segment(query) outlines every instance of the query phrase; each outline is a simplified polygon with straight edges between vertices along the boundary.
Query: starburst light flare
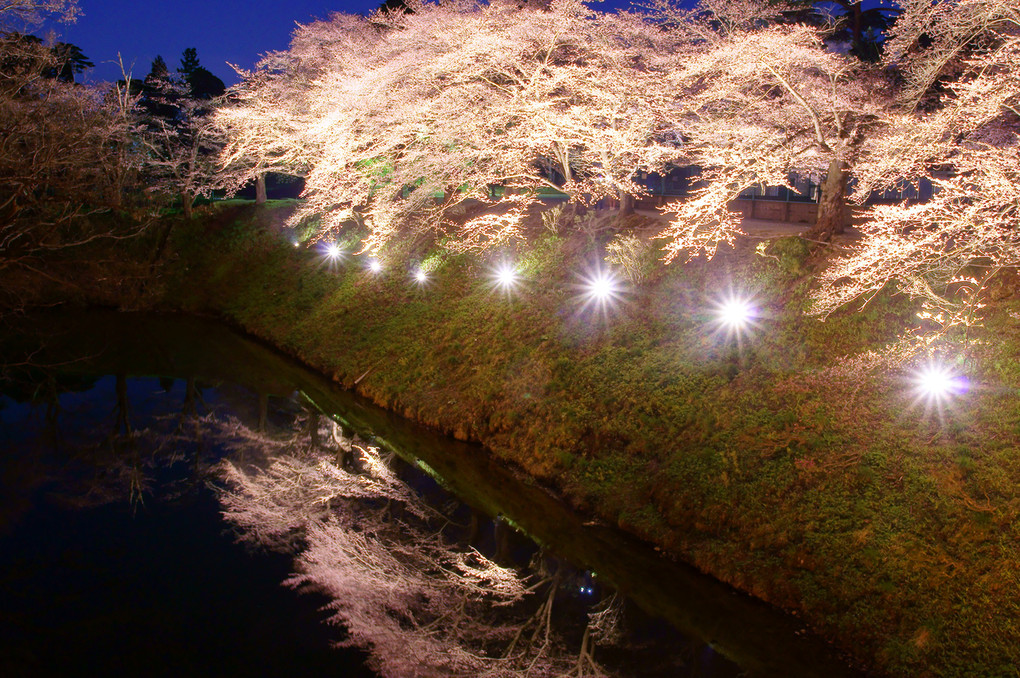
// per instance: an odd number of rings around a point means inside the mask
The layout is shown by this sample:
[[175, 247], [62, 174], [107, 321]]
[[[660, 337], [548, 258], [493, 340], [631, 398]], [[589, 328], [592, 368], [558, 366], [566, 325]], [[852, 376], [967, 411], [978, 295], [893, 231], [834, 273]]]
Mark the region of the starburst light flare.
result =
[[427, 272], [423, 269], [419, 268], [414, 272], [413, 276], [413, 280], [420, 286], [421, 286], [428, 282], [428, 276]]
[[748, 300], [736, 297], [723, 301], [723, 303], [719, 308], [718, 318], [720, 322], [728, 328], [739, 331], [747, 326], [752, 321], [754, 309]]
[[371, 273], [376, 274], [380, 273], [383, 269], [382, 263], [377, 259], [372, 258], [367, 262], [366, 267]]
[[737, 292], [730, 291], [726, 296], [717, 299], [713, 306], [713, 323], [719, 331], [724, 333], [729, 337], [739, 338], [750, 333], [757, 325], [757, 319], [761, 314], [750, 296]]
[[597, 266], [590, 271], [581, 275], [581, 286], [582, 292], [578, 297], [583, 309], [591, 306], [595, 307], [604, 314], [615, 307], [622, 299], [625, 292], [624, 284], [612, 270]]
[[965, 378], [937, 360], [933, 360], [915, 370], [911, 378], [915, 395], [915, 403], [923, 401], [928, 408], [934, 406], [940, 409], [953, 398], [967, 392], [969, 385]]
[[515, 265], [508, 261], [503, 261], [495, 266], [491, 271], [489, 276], [491, 285], [493, 289], [502, 292], [508, 296], [512, 294], [520, 285], [521, 281], [521, 277]]
[[319, 242], [317, 248], [320, 265], [333, 272], [337, 271], [346, 255], [347, 254], [341, 246], [335, 242]]

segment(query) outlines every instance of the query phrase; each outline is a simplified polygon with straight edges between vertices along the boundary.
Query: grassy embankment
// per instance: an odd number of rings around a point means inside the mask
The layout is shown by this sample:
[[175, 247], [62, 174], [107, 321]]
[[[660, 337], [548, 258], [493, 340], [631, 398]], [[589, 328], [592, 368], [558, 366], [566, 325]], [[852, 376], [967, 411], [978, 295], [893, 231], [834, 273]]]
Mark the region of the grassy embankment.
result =
[[[662, 546], [717, 577], [799, 614], [865, 663], [895, 675], [1016, 675], [1020, 661], [1020, 353], [1019, 302], [1003, 293], [982, 329], [941, 341], [973, 386], [939, 415], [914, 402], [905, 373], [854, 358], [886, 347], [917, 324], [911, 304], [902, 298], [878, 297], [862, 310], [819, 321], [805, 316], [813, 264], [802, 241], [776, 240], [761, 257], [751, 243], [712, 261], [662, 267], [650, 253], [636, 263], [643, 278], [605, 320], [580, 308], [577, 273], [596, 256], [597, 244], [544, 233], [518, 255], [526, 286], [510, 300], [487, 286], [488, 262], [435, 249], [403, 253], [376, 277], [351, 260], [332, 271], [312, 251], [290, 244], [295, 234], [279, 232], [286, 205], [261, 211], [222, 204], [176, 230], [160, 295], [178, 309], [221, 314], [376, 401], [462, 438], [479, 439], [497, 454], [561, 489], [578, 504]], [[738, 347], [712, 331], [711, 300], [729, 288], [755, 293], [762, 312], [758, 328]], [[431, 268], [430, 283], [420, 288], [409, 283], [409, 262], [417, 258]]]

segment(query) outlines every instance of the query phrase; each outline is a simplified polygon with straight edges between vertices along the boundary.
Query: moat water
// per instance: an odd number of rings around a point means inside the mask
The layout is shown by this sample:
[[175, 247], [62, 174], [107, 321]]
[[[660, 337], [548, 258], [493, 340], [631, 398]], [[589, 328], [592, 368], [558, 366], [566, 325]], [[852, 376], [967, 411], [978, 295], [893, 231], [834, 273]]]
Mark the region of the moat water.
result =
[[[570, 667], [578, 675], [730, 677], [734, 676], [855, 676], [828, 647], [794, 619], [661, 555], [648, 545], [573, 511], [550, 492], [500, 465], [478, 446], [453, 441], [379, 409], [282, 355], [213, 321], [180, 316], [97, 312], [54, 312], [11, 319], [0, 330], [0, 675], [480, 675], [551, 675], [552, 667]], [[331, 485], [329, 501], [318, 501], [321, 487], [282, 492], [279, 476], [266, 491], [295, 497], [291, 505], [274, 499], [273, 517], [262, 516], [257, 487], [275, 469]], [[447, 564], [463, 562], [488, 567], [531, 591], [511, 605]], [[337, 563], [311, 566], [316, 538], [306, 521], [347, 529], [330, 533]], [[374, 574], [417, 564], [427, 571], [403, 577], [401, 595], [373, 591]], [[459, 617], [436, 609], [458, 595], [467, 601]], [[274, 532], [265, 527], [274, 520], [293, 520], [290, 510], [304, 523]], [[350, 604], [351, 590], [363, 601], [379, 601], [380, 614]], [[302, 587], [283, 585], [295, 572], [308, 574]], [[372, 554], [395, 554], [397, 560], [366, 563]], [[437, 661], [435, 653], [462, 656], [459, 661]], [[297, 504], [310, 496], [315, 516]], [[239, 490], [237, 472], [254, 484]], [[428, 544], [433, 560], [422, 559], [422, 544]], [[358, 542], [354, 552], [335, 540]], [[276, 457], [300, 460], [280, 467]]]

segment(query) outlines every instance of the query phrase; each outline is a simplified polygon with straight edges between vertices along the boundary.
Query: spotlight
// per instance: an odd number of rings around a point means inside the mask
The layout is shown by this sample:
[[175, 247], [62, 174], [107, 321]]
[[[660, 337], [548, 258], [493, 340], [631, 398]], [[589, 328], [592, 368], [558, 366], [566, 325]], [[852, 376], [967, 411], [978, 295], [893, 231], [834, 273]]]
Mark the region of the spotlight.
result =
[[426, 271], [422, 269], [418, 269], [413, 276], [415, 281], [420, 285], [425, 284], [428, 280], [428, 275]]
[[754, 311], [753, 307], [748, 300], [740, 298], [732, 298], [725, 301], [720, 305], [718, 315], [719, 322], [723, 325], [734, 330], [740, 330], [746, 327], [750, 322], [754, 315]]
[[914, 372], [911, 380], [914, 385], [914, 390], [918, 401], [923, 400], [929, 406], [933, 405], [940, 406], [956, 396], [961, 395], [968, 390], [968, 384], [966, 379], [938, 361], [932, 361], [920, 367]]
[[497, 289], [509, 295], [520, 283], [520, 276], [514, 265], [508, 262], [502, 262], [493, 269], [490, 276], [493, 288]]
[[608, 275], [603, 274], [591, 280], [589, 286], [589, 294], [597, 301], [603, 302], [611, 298], [616, 290], [616, 283], [615, 279]]
[[326, 248], [325, 253], [328, 258], [335, 261], [341, 257], [344, 251], [335, 243], [330, 243]]
[[376, 274], [381, 272], [383, 268], [382, 263], [377, 259], [372, 259], [367, 262], [367, 267], [369, 271]]
[[597, 268], [582, 277], [582, 293], [579, 298], [584, 306], [593, 305], [598, 307], [603, 313], [612, 308], [620, 301], [625, 290], [622, 282], [611, 270]]
[[739, 293], [731, 292], [726, 296], [719, 298], [714, 304], [713, 314], [714, 318], [713, 322], [716, 326], [718, 331], [730, 336], [739, 338], [751, 332], [757, 324], [756, 320], [760, 314], [751, 297]]

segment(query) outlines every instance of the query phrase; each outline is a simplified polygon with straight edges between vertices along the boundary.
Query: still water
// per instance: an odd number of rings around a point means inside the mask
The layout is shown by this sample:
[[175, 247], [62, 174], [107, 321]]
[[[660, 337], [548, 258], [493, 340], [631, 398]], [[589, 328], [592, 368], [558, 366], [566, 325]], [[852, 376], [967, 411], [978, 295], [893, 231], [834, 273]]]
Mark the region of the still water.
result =
[[546, 490], [493, 463], [481, 448], [443, 438], [375, 407], [261, 345], [210, 321], [177, 316], [61, 312], [11, 320], [2, 331], [0, 421], [0, 675], [138, 675], [547, 676], [839, 676], [855, 674], [797, 622], [681, 565], [666, 561], [648, 546], [575, 513]]

